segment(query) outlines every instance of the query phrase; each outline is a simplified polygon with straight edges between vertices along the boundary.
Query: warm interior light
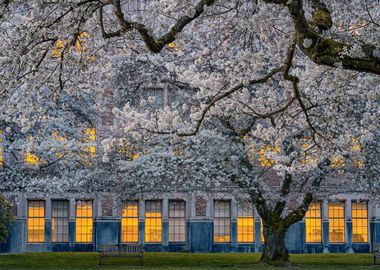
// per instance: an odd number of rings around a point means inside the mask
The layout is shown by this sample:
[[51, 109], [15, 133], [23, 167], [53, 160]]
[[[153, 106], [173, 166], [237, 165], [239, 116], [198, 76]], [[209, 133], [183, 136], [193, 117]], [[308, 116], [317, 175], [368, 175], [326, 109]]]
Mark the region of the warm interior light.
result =
[[91, 243], [92, 241], [93, 229], [93, 208], [92, 201], [88, 200], [84, 200], [86, 201], [77, 201], [76, 204], [76, 242], [79, 243]]
[[308, 210], [305, 216], [306, 238], [306, 243], [318, 243], [322, 242], [322, 226], [321, 207], [321, 203], [319, 202], [312, 202], [310, 205]]
[[28, 201], [28, 216], [27, 229], [28, 235], [27, 239], [29, 243], [43, 243], [45, 240], [45, 205], [44, 201]]

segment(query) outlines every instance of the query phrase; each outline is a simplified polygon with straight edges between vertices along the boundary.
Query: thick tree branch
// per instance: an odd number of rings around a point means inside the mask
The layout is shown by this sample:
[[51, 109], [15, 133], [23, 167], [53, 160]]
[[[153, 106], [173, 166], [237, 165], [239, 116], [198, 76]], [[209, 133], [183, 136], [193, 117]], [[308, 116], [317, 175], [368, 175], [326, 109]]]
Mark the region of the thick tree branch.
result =
[[377, 53], [380, 49], [371, 44], [359, 45], [363, 55], [357, 56], [346, 55], [342, 52], [349, 51], [353, 48], [353, 44], [348, 44], [331, 39], [325, 38], [321, 35], [322, 31], [330, 29], [333, 23], [330, 12], [322, 0], [312, 0], [313, 16], [311, 22], [307, 22], [304, 12], [302, 0], [263, 0], [267, 3], [286, 5], [292, 17], [294, 26], [297, 34], [297, 45], [312, 61], [319, 65], [323, 65], [335, 67], [339, 64], [345, 69], [376, 74], [380, 75], [380, 57]]
[[[144, 24], [139, 23], [135, 22], [131, 22], [126, 19], [122, 11], [121, 7], [120, 0], [113, 0], [112, 3], [115, 8], [115, 14], [119, 21], [121, 28], [117, 31], [105, 35], [104, 27], [101, 19], [100, 23], [102, 28], [103, 36], [107, 38], [117, 36], [119, 36], [128, 31], [136, 30], [140, 34], [146, 45], [152, 52], [157, 53], [161, 51], [166, 45], [174, 41], [176, 37], [184, 28], [187, 25], [200, 16], [204, 11], [205, 6], [209, 6], [213, 4], [216, 0], [201, 0], [194, 8], [194, 13], [192, 17], [185, 15], [179, 18], [173, 27], [164, 35], [157, 39], [149, 33], [149, 31]], [[101, 17], [102, 20], [102, 14]]]
[[353, 44], [348, 44], [331, 39], [325, 38], [321, 35], [321, 31], [324, 30], [330, 29], [332, 25], [332, 21], [330, 13], [324, 3], [318, 0], [313, 0], [313, 4], [314, 12], [312, 21], [308, 23], [305, 17], [302, 0], [292, 0], [287, 5], [293, 20], [294, 26], [297, 33], [297, 45], [311, 60], [318, 64], [335, 67], [339, 64], [341, 64], [343, 68], [362, 72], [366, 72], [380, 75], [380, 59], [376, 52], [378, 49], [372, 45], [360, 45], [361, 51], [361, 55], [349, 55], [344, 53], [345, 51], [349, 51], [353, 48]]
[[[201, 125], [202, 124], [205, 117], [209, 110], [218, 102], [229, 96], [244, 87], [244, 83], [239, 83], [241, 84], [236, 85], [226, 92], [216, 96], [209, 101], [208, 100], [207, 106], [203, 109], [201, 113], [201, 117], [196, 121], [195, 127], [192, 132], [184, 133], [178, 132], [177, 135], [182, 136], [192, 136], [196, 134], [198, 132]], [[268, 73], [268, 74], [261, 78], [249, 81], [249, 84], [253, 85], [256, 84], [264, 83], [270, 79], [271, 77], [280, 72], [283, 70], [283, 67], [279, 67], [272, 70]]]

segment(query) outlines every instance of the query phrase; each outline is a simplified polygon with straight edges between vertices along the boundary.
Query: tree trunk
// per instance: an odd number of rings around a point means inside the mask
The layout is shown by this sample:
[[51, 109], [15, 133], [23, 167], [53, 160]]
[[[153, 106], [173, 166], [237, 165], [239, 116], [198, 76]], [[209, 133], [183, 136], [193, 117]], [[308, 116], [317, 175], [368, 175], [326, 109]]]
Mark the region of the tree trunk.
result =
[[264, 248], [261, 259], [261, 262], [271, 264], [280, 265], [284, 265], [289, 263], [289, 253], [285, 245], [285, 239], [286, 233], [288, 228], [281, 223], [283, 222], [278, 221], [274, 223], [267, 223], [263, 220], [264, 229], [263, 227], [264, 241]]

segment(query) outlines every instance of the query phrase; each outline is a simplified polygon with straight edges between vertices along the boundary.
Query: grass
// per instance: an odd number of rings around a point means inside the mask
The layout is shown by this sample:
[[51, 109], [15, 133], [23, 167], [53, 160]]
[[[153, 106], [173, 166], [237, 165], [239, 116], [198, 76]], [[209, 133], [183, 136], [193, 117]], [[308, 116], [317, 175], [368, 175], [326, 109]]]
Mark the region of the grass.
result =
[[[290, 268], [271, 267], [259, 264], [260, 254], [222, 253], [208, 253], [202, 254], [180, 253], [146, 253], [144, 261], [144, 270], [151, 270], [155, 269], [164, 270], [225, 270], [229, 269], [240, 270], [253, 270], [288, 269]], [[25, 253], [27, 254], [0, 255], [0, 269], [3, 270], [55, 270], [62, 269], [85, 270], [98, 268], [98, 257], [97, 253]], [[352, 270], [373, 269], [380, 269], [380, 266], [376, 267], [373, 266], [373, 259], [371, 254], [305, 254], [301, 255], [291, 255], [291, 261], [294, 265], [289, 269], [305, 269], [316, 270], [329, 269], [333, 270], [348, 269]], [[142, 269], [136, 265], [139, 261], [131, 258], [127, 259], [106, 259], [105, 266], [101, 268], [105, 270], [128, 269]]]

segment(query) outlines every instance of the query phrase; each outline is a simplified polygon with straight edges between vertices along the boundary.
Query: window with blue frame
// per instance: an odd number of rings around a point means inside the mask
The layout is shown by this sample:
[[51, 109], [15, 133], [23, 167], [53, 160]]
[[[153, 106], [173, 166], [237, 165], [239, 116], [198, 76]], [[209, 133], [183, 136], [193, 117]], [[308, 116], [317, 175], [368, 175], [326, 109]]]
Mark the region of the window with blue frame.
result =
[[169, 242], [185, 242], [186, 238], [185, 236], [186, 230], [186, 215], [185, 217], [186, 211], [186, 203], [183, 201], [169, 201]]
[[329, 203], [328, 209], [329, 215], [329, 242], [332, 243], [344, 243], [345, 241], [345, 207], [344, 202], [338, 202], [334, 203]]
[[69, 201], [65, 200], [53, 200], [52, 203], [52, 242], [67, 243], [69, 240]]
[[217, 243], [229, 243], [231, 240], [231, 212], [230, 201], [215, 201], [214, 204], [214, 242]]

